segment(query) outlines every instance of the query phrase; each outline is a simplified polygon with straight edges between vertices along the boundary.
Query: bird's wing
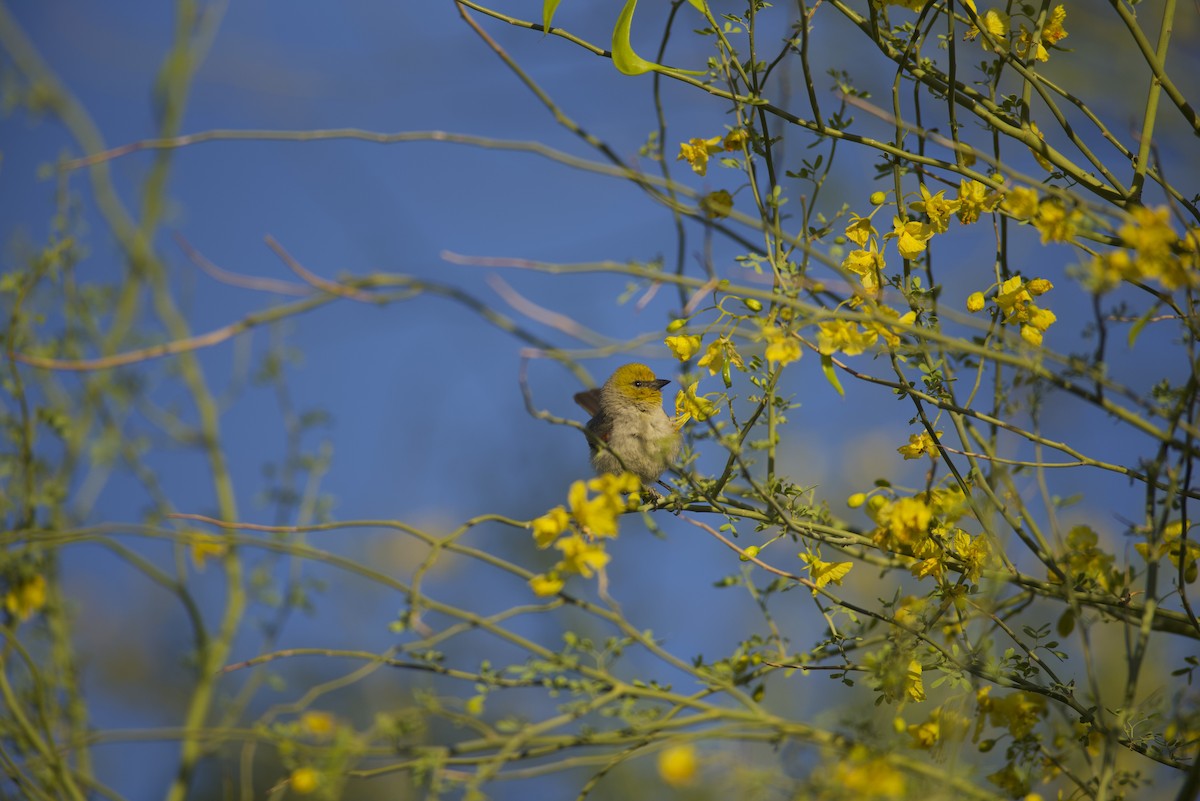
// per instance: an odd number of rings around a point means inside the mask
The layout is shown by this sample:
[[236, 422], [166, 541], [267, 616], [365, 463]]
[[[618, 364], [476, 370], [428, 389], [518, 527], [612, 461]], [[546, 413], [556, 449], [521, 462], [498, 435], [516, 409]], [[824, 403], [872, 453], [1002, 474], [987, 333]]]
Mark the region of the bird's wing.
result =
[[593, 388], [591, 389], [579, 392], [574, 395], [575, 402], [580, 406], [592, 417], [597, 416], [600, 412], [600, 388]]
[[588, 422], [586, 426], [590, 449], [594, 454], [599, 448], [598, 442], [602, 442], [606, 443], [610, 440], [612, 429], [612, 420], [610, 416], [602, 411], [598, 411]]

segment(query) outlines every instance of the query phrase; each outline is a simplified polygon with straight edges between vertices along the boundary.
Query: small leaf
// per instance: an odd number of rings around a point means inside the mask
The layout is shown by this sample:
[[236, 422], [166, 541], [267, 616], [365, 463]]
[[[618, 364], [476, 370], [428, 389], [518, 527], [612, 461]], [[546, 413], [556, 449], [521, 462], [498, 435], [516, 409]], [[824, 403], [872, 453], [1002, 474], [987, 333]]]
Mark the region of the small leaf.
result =
[[1160, 304], [1153, 305], [1142, 315], [1138, 319], [1131, 327], [1128, 336], [1128, 345], [1131, 349], [1141, 332], [1158, 310]]
[[837, 391], [839, 395], [844, 397], [845, 393], [835, 372], [831, 355], [821, 355], [822, 370], [827, 380], [833, 388]]
[[551, 27], [552, 19], [561, 0], [543, 0], [543, 32], [548, 33]]
[[[632, 19], [638, 0], [627, 0], [619, 16], [613, 31], [612, 42], [612, 60], [619, 72], [628, 75], [639, 75], [651, 71], [658, 71], [669, 74], [705, 75], [705, 71], [690, 71], [671, 68], [643, 59], [634, 52], [630, 40]], [[692, 5], [698, 7], [696, 0], [692, 0]]]

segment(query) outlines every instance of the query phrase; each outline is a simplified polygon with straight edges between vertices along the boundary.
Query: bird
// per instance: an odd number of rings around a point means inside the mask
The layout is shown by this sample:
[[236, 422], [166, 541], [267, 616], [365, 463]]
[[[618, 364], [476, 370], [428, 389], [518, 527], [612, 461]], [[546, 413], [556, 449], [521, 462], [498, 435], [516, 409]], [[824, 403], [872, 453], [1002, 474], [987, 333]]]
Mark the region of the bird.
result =
[[586, 425], [592, 464], [597, 474], [630, 472], [636, 475], [651, 494], [657, 495], [652, 486], [676, 457], [680, 444], [680, 436], [675, 424], [662, 409], [662, 388], [671, 381], [656, 377], [650, 368], [640, 362], [620, 366], [601, 387], [575, 393], [574, 400], [592, 416]]

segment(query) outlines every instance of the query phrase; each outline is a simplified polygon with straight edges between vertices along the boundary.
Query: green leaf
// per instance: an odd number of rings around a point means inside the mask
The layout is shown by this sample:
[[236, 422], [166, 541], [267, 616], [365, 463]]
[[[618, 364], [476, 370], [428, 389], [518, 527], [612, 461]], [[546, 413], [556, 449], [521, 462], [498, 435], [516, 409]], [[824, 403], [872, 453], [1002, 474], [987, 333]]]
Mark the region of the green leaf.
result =
[[1142, 315], [1138, 319], [1132, 326], [1128, 335], [1128, 345], [1131, 349], [1141, 332], [1150, 320], [1159, 309], [1159, 303], [1152, 306]]
[[[705, 71], [691, 71], [672, 68], [643, 59], [634, 52], [630, 41], [631, 23], [638, 0], [627, 0], [619, 16], [613, 31], [612, 44], [612, 60], [619, 72], [628, 75], [639, 75], [651, 71], [657, 71], [669, 74], [705, 75]], [[702, 5], [696, 5], [703, 0], [690, 0], [692, 5], [703, 10]]]
[[638, 75], [650, 71], [660, 65], [644, 60], [633, 51], [630, 40], [631, 23], [637, 0], [627, 0], [619, 16], [613, 32], [612, 47], [612, 55], [613, 63], [620, 72], [627, 75]]
[[551, 27], [552, 19], [561, 0], [543, 0], [543, 32], [548, 33]]
[[822, 370], [827, 380], [830, 384], [840, 395], [844, 397], [845, 393], [835, 372], [831, 355], [821, 355]]

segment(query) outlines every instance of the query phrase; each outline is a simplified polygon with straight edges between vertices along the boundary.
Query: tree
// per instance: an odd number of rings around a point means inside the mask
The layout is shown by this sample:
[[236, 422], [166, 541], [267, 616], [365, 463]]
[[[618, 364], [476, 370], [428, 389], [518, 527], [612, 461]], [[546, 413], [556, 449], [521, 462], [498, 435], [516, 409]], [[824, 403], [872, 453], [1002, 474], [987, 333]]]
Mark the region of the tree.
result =
[[[0, 5], [0, 41], [11, 104], [62, 124], [72, 145], [50, 168], [54, 214], [38, 246], [11, 235], [5, 279], [4, 534], [4, 758], [12, 797], [133, 797], [129, 778], [102, 754], [127, 737], [178, 744], [156, 794], [187, 796], [464, 797], [589, 796], [843, 798], [1196, 798], [1200, 793], [1195, 584], [1200, 547], [1190, 533], [1198, 387], [1194, 299], [1200, 286], [1200, 216], [1191, 149], [1200, 126], [1172, 50], [1176, 5], [1114, 2], [1103, 21], [1052, 2], [986, 7], [966, 2], [674, 3], [605, 17], [612, 48], [593, 43], [583, 6], [545, 0], [541, 20], [524, 20], [490, 4], [456, 0], [460, 23], [573, 138], [576, 147], [435, 131], [213, 129], [183, 133], [189, 94], [225, 8], [178, 3], [175, 35], [154, 84], [158, 136], [112, 147], [10, 9]], [[267, 244], [296, 278], [287, 282], [225, 271], [182, 235], [167, 241], [172, 160], [220, 141], [245, 148], [331, 140], [402, 146], [428, 141], [521, 152], [626, 186], [674, 250], [572, 262], [446, 251], [447, 263], [489, 269], [500, 303], [480, 298], [464, 280], [383, 270], [326, 278], [274, 237]], [[591, 385], [590, 358], [656, 358], [679, 380], [673, 407], [686, 442], [668, 497], [652, 498], [632, 476], [568, 477], [566, 491], [525, 516], [473, 511], [514, 467], [485, 458], [468, 436], [449, 444], [458, 473], [439, 460], [440, 442], [410, 449], [410, 464], [457, 488], [451, 526], [334, 508], [319, 487], [332, 462], [327, 415], [293, 390], [294, 338], [320, 307], [380, 307], [429, 348], [455, 330], [400, 315], [441, 299], [507, 336], [531, 433], [583, 444], [543, 366]], [[627, 113], [646, 139], [635, 157], [606, 140], [538, 81], [540, 50], [515, 57], [501, 39], [549, 44], [585, 69], [622, 72], [621, 99], [652, 96], [654, 119]], [[169, 598], [188, 642], [154, 632], [155, 606], [129, 608], [118, 639], [88, 636], [108, 623], [70, 561], [79, 550]], [[89, 688], [97, 662], [138, 676], [167, 651], [188, 661], [170, 681], [142, 685], [174, 720], [145, 733], [101, 724], [105, 694]], [[851, 487], [806, 479], [796, 443], [821, 428], [844, 457], [867, 428], [887, 432], [892, 461], [874, 451], [851, 470]], [[359, 641], [352, 611], [298, 645], [299, 616], [338, 604], [329, 587], [402, 599], [400, 614]], [[283, 452], [256, 483], [245, 476], [253, 459], [223, 417], [274, 396]], [[216, 326], [187, 303], [195, 266], [257, 306]], [[734, 626], [688, 652], [689, 610], [737, 609]], [[600, 319], [627, 333], [636, 308], [664, 315], [652, 336], [610, 336], [589, 326], [601, 285]], [[402, 566], [329, 538], [358, 531], [407, 551]], [[141, 150], [150, 152], [135, 214], [115, 167]], [[202, 458], [207, 500], [198, 500], [176, 470], [178, 450]], [[405, 395], [441, 397], [443, 378], [415, 369], [403, 377]], [[411, 441], [436, 428], [426, 413], [398, 413], [397, 436]], [[247, 352], [257, 369], [220, 355], [263, 326], [272, 336]], [[527, 298], [499, 274], [559, 292], [554, 310]], [[1080, 70], [1108, 59], [1130, 77], [1115, 88]], [[471, 347], [456, 347], [457, 370], [483, 371]], [[633, 572], [666, 589], [639, 595], [626, 580]], [[812, 419], [815, 392], [842, 399]], [[666, 632], [644, 622], [674, 603]], [[643, 37], [655, 24], [662, 33], [653, 60]], [[681, 549], [723, 554], [690, 566]], [[487, 418], [490, 386], [468, 399]], [[461, 472], [482, 463], [488, 474], [477, 482]]]

